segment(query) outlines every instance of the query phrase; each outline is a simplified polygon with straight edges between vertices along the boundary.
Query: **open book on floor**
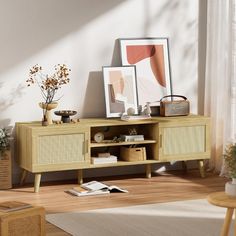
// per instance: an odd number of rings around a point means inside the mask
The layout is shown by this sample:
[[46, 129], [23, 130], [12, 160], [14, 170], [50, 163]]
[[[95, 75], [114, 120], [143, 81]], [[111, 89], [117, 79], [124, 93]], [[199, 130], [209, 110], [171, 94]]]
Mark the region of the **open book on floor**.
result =
[[69, 192], [67, 193], [77, 196], [86, 196], [97, 195], [110, 194], [110, 191], [106, 190], [88, 191], [90, 190], [80, 190], [80, 187], [76, 187], [71, 189], [65, 192]]
[[90, 182], [82, 184], [81, 187], [87, 190], [91, 191], [106, 190], [110, 192], [122, 192], [127, 193], [128, 191], [124, 189], [122, 189], [118, 187], [113, 185], [111, 186], [109, 186], [101, 182], [95, 181], [90, 181]]
[[109, 186], [103, 183], [96, 181], [90, 181], [92, 182], [85, 183], [80, 186], [72, 188], [73, 189], [68, 190], [68, 193], [72, 194], [76, 196], [87, 196], [94, 195], [109, 194], [112, 192], [122, 192], [126, 193], [129, 191], [120, 188], [116, 186]]

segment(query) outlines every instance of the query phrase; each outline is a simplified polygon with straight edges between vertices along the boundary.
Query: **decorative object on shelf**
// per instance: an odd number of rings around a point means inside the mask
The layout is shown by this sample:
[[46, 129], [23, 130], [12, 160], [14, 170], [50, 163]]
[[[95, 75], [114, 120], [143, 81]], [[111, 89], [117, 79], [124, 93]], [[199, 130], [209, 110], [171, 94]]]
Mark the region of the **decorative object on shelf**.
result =
[[102, 142], [104, 139], [104, 134], [101, 132], [99, 132], [95, 134], [94, 137], [94, 141], [98, 143]]
[[138, 114], [141, 115], [159, 116], [160, 116], [160, 101], [155, 101], [153, 102], [147, 102], [146, 105], [142, 106], [143, 105], [139, 105], [138, 110]]
[[138, 133], [136, 129], [137, 128], [130, 128], [128, 129], [129, 135], [137, 135]]
[[139, 104], [144, 106], [147, 102], [151, 102], [158, 101], [164, 96], [172, 93], [171, 82], [168, 42], [168, 38], [125, 38], [119, 40], [121, 53], [122, 65], [136, 65], [138, 92]]
[[62, 110], [60, 111], [55, 111], [54, 114], [60, 116], [61, 116], [61, 121], [64, 123], [70, 123], [71, 121], [70, 116], [72, 116], [76, 114], [77, 114], [77, 112], [72, 110]]
[[78, 119], [71, 119], [71, 123], [77, 123], [81, 121]]
[[34, 84], [37, 84], [40, 89], [44, 102], [40, 103], [41, 104], [40, 106], [43, 110], [43, 116], [42, 125], [46, 125], [51, 124], [53, 123], [51, 118], [50, 115], [50, 110], [56, 108], [56, 105], [57, 106], [55, 102], [59, 100], [61, 97], [55, 100], [55, 96], [62, 85], [68, 84], [70, 80], [69, 77], [69, 73], [70, 71], [65, 64], [61, 64], [55, 65], [55, 71], [52, 75], [44, 74], [42, 71], [42, 67], [37, 64], [31, 68], [29, 74], [29, 79], [26, 80], [28, 86], [30, 86]]
[[143, 141], [144, 139], [144, 135], [121, 135], [120, 137], [122, 141], [126, 142], [139, 141]]
[[236, 143], [234, 144], [230, 144], [226, 147], [224, 156], [224, 164], [226, 168], [226, 170], [230, 178], [232, 178], [232, 181], [226, 183], [225, 187], [225, 191], [227, 195], [234, 196], [236, 197]]
[[135, 116], [122, 115], [121, 120], [126, 121], [135, 121], [148, 120], [153, 118], [149, 115], [133, 115]]
[[98, 157], [108, 157], [112, 155], [108, 152], [103, 152], [105, 153], [98, 153]]
[[[45, 109], [45, 116], [42, 122], [42, 123], [44, 126], [48, 125], [53, 124], [52, 116], [51, 111], [51, 110], [56, 108], [58, 105], [58, 103], [56, 102], [52, 102], [47, 104], [42, 102], [40, 102], [39, 105], [44, 111]], [[44, 125], [43, 123], [44, 121]]]
[[111, 155], [107, 157], [91, 157], [91, 164], [106, 164], [117, 163], [118, 158], [116, 157], [118, 156]]
[[147, 102], [145, 106], [144, 113], [144, 115], [149, 115], [150, 117], [151, 113], [150, 102]]
[[131, 107], [127, 109], [127, 115], [131, 116], [129, 115], [135, 115], [135, 109]]
[[132, 108], [132, 113], [137, 114], [138, 112], [138, 100], [137, 96], [136, 75], [135, 66], [112, 67], [105, 66], [103, 69], [104, 86], [105, 92], [106, 114], [107, 118], [112, 117], [121, 117], [122, 113], [126, 114], [127, 110], [131, 111]]
[[[179, 95], [168, 95], [161, 98], [160, 103], [160, 115], [163, 116], [182, 116], [189, 115], [190, 109], [190, 107], [189, 102], [185, 96]], [[166, 99], [170, 98], [171, 100], [169, 101]], [[182, 98], [177, 100], [176, 99], [176, 98]]]
[[62, 124], [64, 123], [60, 120], [53, 120], [53, 124], [58, 124], [56, 125], [60, 124]]
[[[71, 118], [70, 123], [76, 124], [74, 123], [79, 123], [80, 121], [80, 119], [72, 119]], [[58, 124], [56, 125], [60, 124], [63, 124], [63, 121], [61, 120], [53, 120], [53, 124]]]
[[120, 150], [120, 156], [121, 160], [128, 161], [142, 161], [146, 160], [146, 148], [144, 147], [124, 147], [122, 146]]

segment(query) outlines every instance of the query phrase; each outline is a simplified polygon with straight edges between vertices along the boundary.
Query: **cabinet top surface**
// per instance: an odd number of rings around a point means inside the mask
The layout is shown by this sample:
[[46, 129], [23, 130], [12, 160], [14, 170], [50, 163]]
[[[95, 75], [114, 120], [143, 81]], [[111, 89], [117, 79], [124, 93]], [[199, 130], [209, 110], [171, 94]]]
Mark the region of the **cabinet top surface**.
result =
[[71, 128], [75, 127], [86, 126], [90, 127], [109, 126], [123, 125], [144, 124], [156, 124], [160, 122], [185, 122], [192, 121], [196, 122], [201, 121], [204, 119], [209, 119], [209, 117], [197, 115], [187, 115], [189, 116], [168, 117], [151, 117], [153, 118], [147, 120], [131, 121], [123, 121], [118, 118], [114, 119], [115, 118], [90, 118], [80, 119], [80, 122], [76, 123], [71, 123], [55, 124], [47, 126], [43, 126], [42, 127], [41, 122], [37, 121], [33, 122], [18, 122], [15, 124], [22, 126], [26, 126], [32, 128], [43, 128], [47, 127], [51, 128], [60, 127], [71, 127]]

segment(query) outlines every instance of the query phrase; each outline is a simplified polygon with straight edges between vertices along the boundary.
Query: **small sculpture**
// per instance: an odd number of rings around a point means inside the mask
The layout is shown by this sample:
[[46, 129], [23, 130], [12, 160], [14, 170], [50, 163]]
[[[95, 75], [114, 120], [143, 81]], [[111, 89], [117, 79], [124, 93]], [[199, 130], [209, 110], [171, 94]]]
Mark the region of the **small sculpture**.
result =
[[140, 104], [138, 111], [139, 109], [139, 114], [144, 115], [150, 116], [151, 114], [150, 102], [146, 102], [146, 106], [145, 104], [144, 109], [143, 108]]
[[133, 107], [129, 107], [127, 110], [127, 115], [130, 116], [134, 115], [135, 113], [135, 109]]
[[70, 116], [72, 116], [76, 114], [77, 113], [76, 111], [68, 110], [62, 110], [60, 111], [55, 111], [54, 114], [60, 116], [61, 116], [61, 121], [64, 123], [70, 123], [71, 121]]

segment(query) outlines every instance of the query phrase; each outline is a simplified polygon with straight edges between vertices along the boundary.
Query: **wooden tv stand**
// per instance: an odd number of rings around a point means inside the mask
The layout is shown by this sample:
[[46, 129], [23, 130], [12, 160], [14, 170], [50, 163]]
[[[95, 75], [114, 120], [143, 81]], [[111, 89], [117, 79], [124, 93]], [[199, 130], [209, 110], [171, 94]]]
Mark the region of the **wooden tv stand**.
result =
[[[199, 160], [200, 175], [204, 178], [203, 159], [210, 159], [210, 133], [209, 129], [210, 119], [207, 117], [195, 115], [178, 117], [155, 117], [150, 120], [134, 121], [122, 121], [118, 119], [81, 119], [79, 123], [73, 124], [55, 124], [47, 126], [41, 126], [41, 122], [20, 123], [16, 123], [17, 160], [23, 171], [21, 182], [22, 185], [28, 171], [35, 174], [34, 192], [38, 192], [40, 184], [41, 174], [45, 172], [68, 170], [78, 170], [78, 183], [81, 184], [83, 180], [82, 170], [92, 168], [110, 167], [136, 165], [144, 164], [146, 168], [146, 177], [151, 178], [151, 165], [155, 163], [178, 161]], [[95, 155], [99, 152], [109, 152], [119, 157], [120, 146], [124, 146], [136, 145], [141, 146], [146, 148], [147, 160], [130, 162], [118, 160], [118, 163], [108, 164], [91, 164], [91, 156]], [[128, 134], [129, 128], [135, 128], [138, 134], [144, 134], [145, 141], [125, 142], [110, 142], [114, 137], [123, 134]], [[107, 142], [97, 143], [93, 141], [94, 134], [98, 132], [103, 132]]]

